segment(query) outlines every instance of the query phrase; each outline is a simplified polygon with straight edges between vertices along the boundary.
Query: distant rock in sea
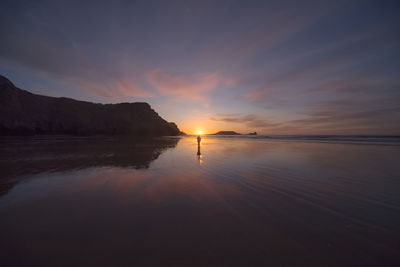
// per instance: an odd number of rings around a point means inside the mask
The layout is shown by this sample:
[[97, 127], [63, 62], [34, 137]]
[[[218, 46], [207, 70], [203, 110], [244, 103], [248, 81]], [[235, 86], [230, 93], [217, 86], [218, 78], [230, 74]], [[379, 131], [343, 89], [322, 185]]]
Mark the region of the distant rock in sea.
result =
[[233, 131], [220, 131], [214, 134], [212, 135], [242, 135], [238, 133]]
[[139, 136], [151, 136], [178, 135], [185, 134], [180, 131], [175, 123], [165, 121], [151, 108], [149, 104], [141, 102], [133, 103], [107, 104], [100, 104], [76, 100], [62, 97], [60, 98], [38, 95], [29, 92], [16, 87], [6, 78], [0, 75], [0, 135], [64, 134], [79, 135], [120, 134], [125, 134]]
[[257, 135], [257, 132], [250, 132], [252, 133], [248, 133], [247, 135]]

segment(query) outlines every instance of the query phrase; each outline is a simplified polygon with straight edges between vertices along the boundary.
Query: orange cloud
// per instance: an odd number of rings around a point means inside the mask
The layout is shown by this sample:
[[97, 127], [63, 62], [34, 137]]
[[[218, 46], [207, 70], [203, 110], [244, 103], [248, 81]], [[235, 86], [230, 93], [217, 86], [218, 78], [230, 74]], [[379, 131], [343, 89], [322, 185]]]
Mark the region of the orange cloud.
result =
[[279, 91], [275, 88], [269, 88], [265, 87], [267, 88], [258, 89], [251, 91], [245, 94], [245, 97], [251, 102], [256, 102], [267, 98], [277, 93]]
[[248, 93], [247, 93], [246, 97], [252, 102], [260, 100], [264, 95], [264, 92], [262, 91], [252, 91]]
[[200, 100], [204, 99], [207, 92], [214, 90], [220, 85], [225, 86], [233, 84], [230, 80], [226, 79], [226, 80], [217, 73], [194, 75], [188, 76], [180, 75], [176, 76], [170, 75], [166, 73], [159, 69], [155, 69], [147, 74], [147, 79], [150, 85], [152, 86], [162, 94], [178, 96], [187, 99], [196, 100]]
[[116, 82], [117, 92], [124, 96], [143, 97], [150, 97], [154, 95], [152, 92], [148, 91], [145, 90], [140, 87], [134, 82], [128, 79], [123, 79]]
[[93, 81], [93, 80], [72, 77], [67, 79], [70, 84], [77, 85], [92, 94], [116, 101], [120, 101], [124, 99], [124, 97], [150, 97], [155, 96], [153, 92], [146, 90], [140, 87], [136, 82], [131, 79], [127, 78], [123, 78]]

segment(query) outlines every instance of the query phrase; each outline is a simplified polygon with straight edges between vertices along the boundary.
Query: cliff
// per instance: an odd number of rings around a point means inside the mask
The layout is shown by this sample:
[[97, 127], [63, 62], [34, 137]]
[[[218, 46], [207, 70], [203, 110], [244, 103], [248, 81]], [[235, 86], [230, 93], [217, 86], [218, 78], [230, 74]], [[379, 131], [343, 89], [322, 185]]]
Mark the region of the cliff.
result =
[[109, 134], [126, 134], [138, 136], [149, 136], [178, 135], [183, 134], [174, 123], [167, 122], [163, 119], [146, 103], [98, 104], [66, 98], [60, 98], [37, 95], [16, 87], [7, 79], [0, 75], [0, 135], [60, 134], [86, 135]]

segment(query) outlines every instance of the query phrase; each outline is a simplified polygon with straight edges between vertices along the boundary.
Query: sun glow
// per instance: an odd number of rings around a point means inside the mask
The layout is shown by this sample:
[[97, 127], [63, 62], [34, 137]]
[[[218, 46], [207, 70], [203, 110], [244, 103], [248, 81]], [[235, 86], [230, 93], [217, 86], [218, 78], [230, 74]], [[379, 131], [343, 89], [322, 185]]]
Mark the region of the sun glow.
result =
[[199, 135], [203, 134], [203, 131], [202, 130], [198, 130], [197, 133]]

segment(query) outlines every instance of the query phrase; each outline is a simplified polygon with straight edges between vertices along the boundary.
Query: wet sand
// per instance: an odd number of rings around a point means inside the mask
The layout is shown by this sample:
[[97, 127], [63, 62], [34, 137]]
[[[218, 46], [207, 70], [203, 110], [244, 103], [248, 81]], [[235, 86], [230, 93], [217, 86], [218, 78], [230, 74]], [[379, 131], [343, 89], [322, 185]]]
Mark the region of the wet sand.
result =
[[400, 146], [391, 143], [361, 142], [320, 142], [316, 141], [245, 138], [204, 137], [201, 146], [201, 156], [197, 155], [197, 143], [194, 137], [150, 139], [146, 140], [103, 138], [42, 137], [38, 138], [4, 138], [0, 140], [0, 242], [0, 266], [400, 266]]

